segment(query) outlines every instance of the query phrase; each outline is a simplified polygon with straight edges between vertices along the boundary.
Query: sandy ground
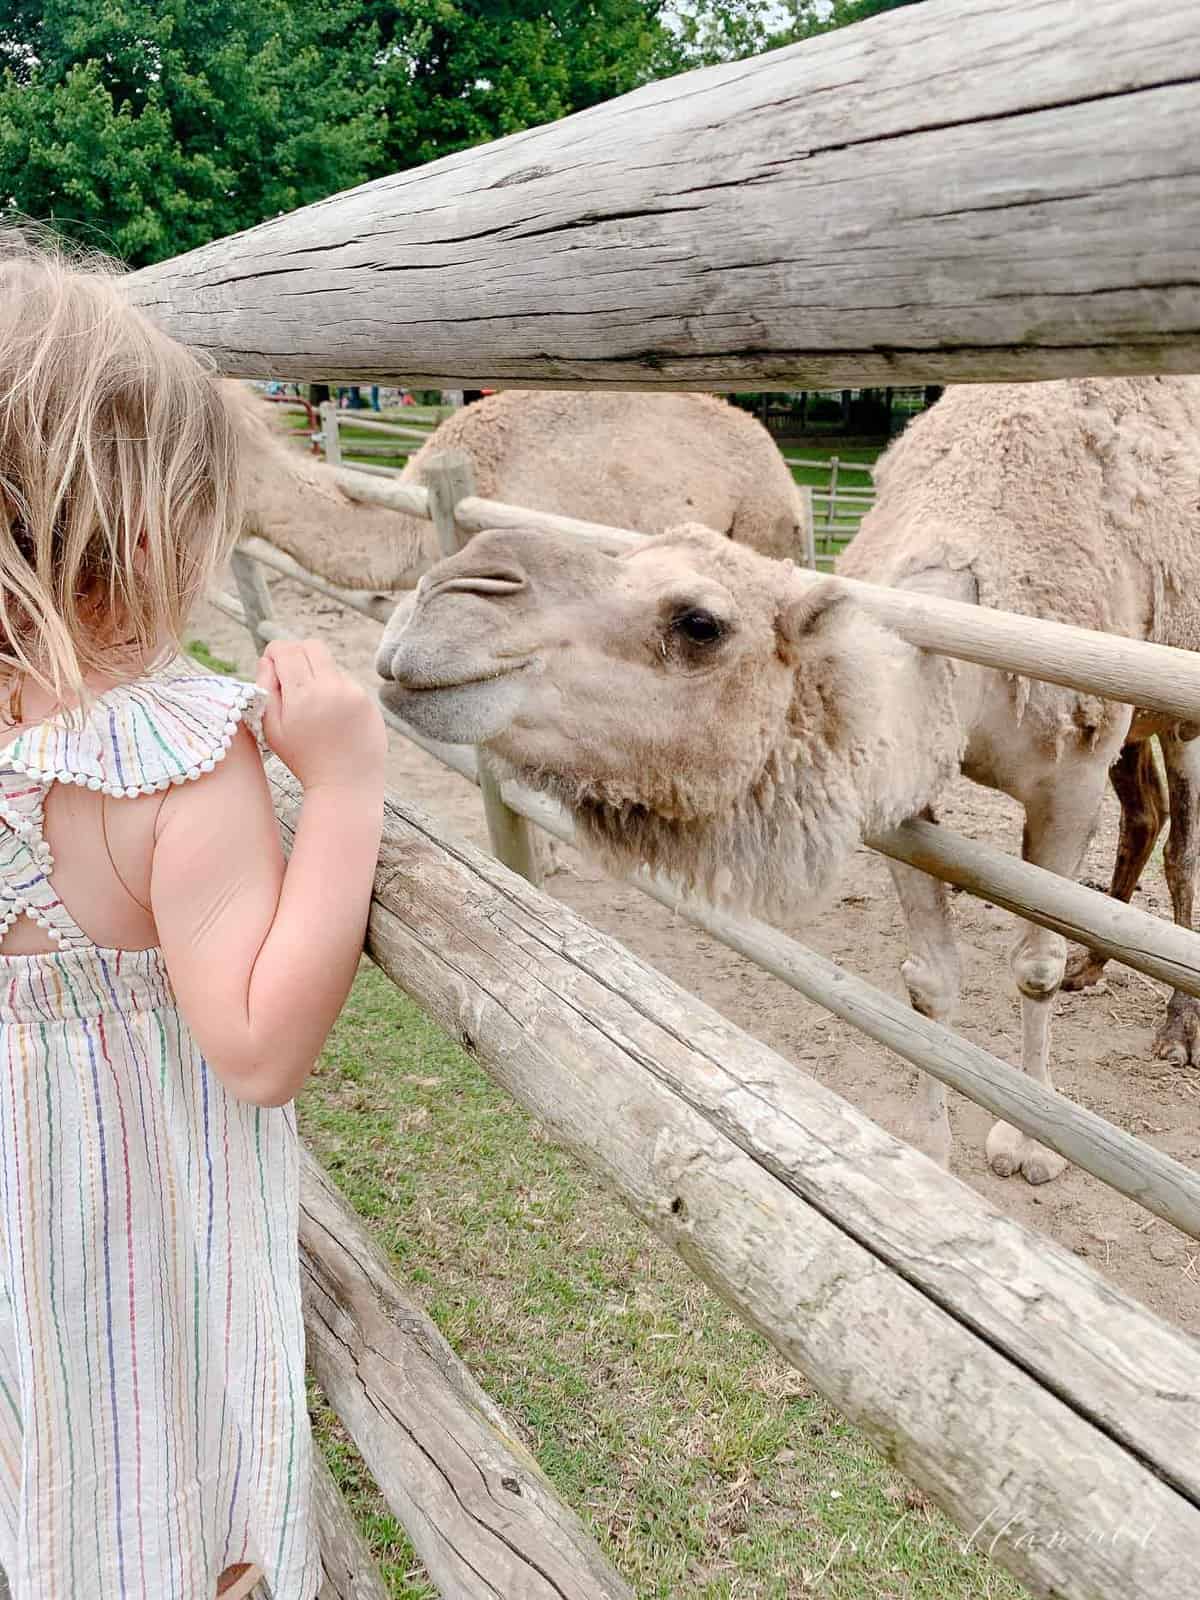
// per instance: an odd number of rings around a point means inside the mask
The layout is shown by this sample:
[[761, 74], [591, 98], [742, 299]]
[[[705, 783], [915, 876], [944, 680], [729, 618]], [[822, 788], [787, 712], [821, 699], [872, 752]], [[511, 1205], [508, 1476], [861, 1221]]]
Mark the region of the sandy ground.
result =
[[[606, 878], [593, 863], [558, 844], [547, 890], [747, 1030], [898, 1134], [917, 1079], [916, 1071], [753, 965], [626, 885]], [[982, 1154], [989, 1114], [953, 1093], [954, 1171], [991, 1202], [1090, 1260], [1098, 1271], [1163, 1315], [1200, 1334], [1200, 1246], [1076, 1169], [1041, 1189], [990, 1174]], [[1114, 963], [1102, 988], [1060, 998], [1052, 1054], [1056, 1086], [1069, 1096], [1190, 1166], [1200, 1165], [1200, 1069], [1174, 1067], [1151, 1058], [1151, 1036], [1166, 1000], [1162, 986]], [[883, 860], [864, 849], [852, 860], [839, 892], [819, 915], [796, 918], [785, 930], [889, 992], [904, 995], [897, 969], [905, 951], [901, 920]], [[1006, 966], [1015, 923], [1006, 913], [960, 894], [955, 906], [963, 953], [963, 990], [958, 1026], [967, 1037], [1019, 1065], [1020, 1006]], [[476, 789], [398, 736], [393, 736], [389, 780], [400, 794], [476, 845], [488, 844]], [[345, 668], [374, 688], [372, 658], [379, 627], [281, 578], [271, 583], [278, 620], [327, 642]], [[1019, 846], [1018, 807], [963, 780], [942, 807], [947, 825], [1012, 851]], [[254, 657], [245, 630], [204, 606], [192, 633], [250, 676]], [[1115, 848], [1117, 811], [1110, 796], [1084, 868], [1087, 880], [1107, 883]], [[1134, 903], [1159, 915], [1170, 915], [1158, 850]]]

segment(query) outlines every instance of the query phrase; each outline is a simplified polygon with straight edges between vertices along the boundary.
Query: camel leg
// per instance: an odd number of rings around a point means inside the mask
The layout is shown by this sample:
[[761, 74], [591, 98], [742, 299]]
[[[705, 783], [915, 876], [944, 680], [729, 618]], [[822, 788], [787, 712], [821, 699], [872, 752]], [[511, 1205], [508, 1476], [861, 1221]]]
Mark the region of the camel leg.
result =
[[[1134, 744], [1126, 744], [1108, 774], [1120, 803], [1121, 813], [1118, 846], [1109, 895], [1128, 904], [1168, 816], [1168, 794], [1154, 756], [1152, 739], [1146, 739]], [[1079, 990], [1097, 984], [1109, 959], [1086, 947], [1077, 947], [1069, 960], [1062, 986], [1065, 990]]]
[[[1107, 771], [1077, 766], [1038, 785], [1025, 799], [1024, 860], [1070, 878], [1078, 869], [1097, 818]], [[1049, 1061], [1051, 1021], [1057, 992], [1064, 976], [1067, 945], [1062, 935], [1026, 922], [1011, 955], [1012, 972], [1021, 996], [1022, 1022], [1022, 1069], [1037, 1081], [1051, 1088]], [[986, 1147], [988, 1162], [997, 1175], [1008, 1176], [1019, 1170], [1032, 1185], [1047, 1182], [1061, 1174], [1067, 1164], [1064, 1158], [1009, 1124], [997, 1122], [989, 1135]]]
[[[1184, 741], [1170, 734], [1160, 737], [1167, 771], [1167, 784], [1170, 801], [1170, 829], [1164, 855], [1165, 873], [1171, 897], [1175, 924], [1190, 930], [1193, 926], [1194, 890], [1200, 839], [1200, 740]], [[1154, 1055], [1175, 1065], [1200, 1064], [1200, 1001], [1175, 989], [1170, 999], [1165, 1018], [1155, 1037]]]
[[[899, 862], [887, 862], [906, 923], [910, 950], [900, 969], [914, 1010], [941, 1023], [950, 1023], [957, 1004], [960, 985], [960, 961], [953, 931], [948, 893], [945, 884]], [[904, 1129], [904, 1137], [946, 1169], [950, 1165], [951, 1139], [945, 1085], [922, 1073], [916, 1103]]]

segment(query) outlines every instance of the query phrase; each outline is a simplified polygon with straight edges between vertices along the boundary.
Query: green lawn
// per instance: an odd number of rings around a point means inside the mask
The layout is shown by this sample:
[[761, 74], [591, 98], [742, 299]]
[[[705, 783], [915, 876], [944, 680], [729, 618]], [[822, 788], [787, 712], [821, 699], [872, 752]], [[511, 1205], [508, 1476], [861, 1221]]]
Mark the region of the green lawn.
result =
[[[303, 1135], [463, 1359], [518, 1425], [560, 1493], [584, 1517], [642, 1600], [786, 1600], [809, 1592], [836, 1600], [1010, 1600], [1021, 1588], [981, 1555], [962, 1552], [960, 1536], [886, 1465], [870, 1446], [573, 1160], [550, 1144], [537, 1126], [372, 966], [366, 963], [299, 1108]], [[399, 1600], [426, 1600], [434, 1592], [320, 1397], [313, 1401], [319, 1437]]]
[[[404, 466], [409, 455], [421, 447], [421, 440], [398, 437], [394, 439], [373, 429], [354, 426], [352, 419], [357, 413], [343, 410], [339, 415], [338, 431], [344, 458], [351, 465], [358, 459], [368, 464], [400, 468]], [[362, 413], [370, 419], [395, 423], [432, 432], [434, 426], [448, 414], [450, 408], [413, 406], [390, 408], [378, 414], [370, 412]], [[285, 430], [306, 435], [312, 430], [305, 412], [281, 409]], [[362, 454], [354, 448], [360, 442], [370, 442], [372, 446], [395, 442], [395, 451]]]

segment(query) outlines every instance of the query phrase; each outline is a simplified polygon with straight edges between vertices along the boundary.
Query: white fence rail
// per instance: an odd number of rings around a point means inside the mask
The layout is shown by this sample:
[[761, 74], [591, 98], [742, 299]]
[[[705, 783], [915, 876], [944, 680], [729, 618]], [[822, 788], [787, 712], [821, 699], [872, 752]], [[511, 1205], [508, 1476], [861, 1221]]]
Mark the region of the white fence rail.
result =
[[[367, 416], [358, 411], [342, 411], [334, 401], [321, 404], [321, 430], [318, 438], [328, 463], [335, 465], [344, 464], [347, 453], [354, 457], [383, 454], [410, 457], [433, 435], [433, 427], [425, 429]], [[399, 477], [403, 468], [356, 459], [348, 463], [355, 470], [378, 476]], [[342, 429], [360, 429], [386, 435], [397, 442], [390, 446], [384, 442], [359, 440], [348, 436]]]

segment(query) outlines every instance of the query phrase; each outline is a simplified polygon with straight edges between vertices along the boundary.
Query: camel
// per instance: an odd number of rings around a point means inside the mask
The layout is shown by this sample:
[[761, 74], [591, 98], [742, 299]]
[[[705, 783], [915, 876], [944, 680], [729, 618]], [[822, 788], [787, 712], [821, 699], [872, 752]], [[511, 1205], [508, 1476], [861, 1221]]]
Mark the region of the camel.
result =
[[[838, 589], [691, 525], [622, 552], [522, 531], [480, 534], [465, 551], [435, 567], [389, 626], [377, 658], [384, 702], [420, 731], [443, 741], [481, 743], [501, 770], [562, 802], [582, 837], [620, 870], [646, 864], [693, 893], [775, 917], [826, 887], [860, 838], [915, 816], [932, 816], [939, 793], [955, 771], [1014, 796], [1025, 807], [1024, 858], [1066, 876], [1077, 872], [1111, 768], [1123, 802], [1143, 790], [1151, 735], [1161, 740], [1173, 802], [1167, 864], [1178, 921], [1190, 919], [1200, 772], [1194, 730], [1074, 691], [932, 656], [884, 631]], [[877, 469], [878, 499], [840, 565], [847, 576], [1191, 648], [1200, 643], [1200, 514], [1200, 378], [1086, 380], [952, 389], [893, 445]], [[947, 1023], [958, 999], [959, 969], [945, 887], [915, 870], [889, 862], [909, 928], [910, 952], [901, 968], [913, 1007]], [[1049, 1021], [1067, 959], [1061, 936], [1023, 923], [1011, 962], [1022, 1005], [1022, 1067], [1049, 1085]], [[1001, 1122], [986, 1140], [992, 1170], [1044, 1183], [1064, 1170], [1062, 1157]], [[950, 1134], [944, 1087], [926, 1079], [909, 1135], [938, 1161], [949, 1164]], [[1128, 896], [1155, 831], [1128, 803], [1114, 890]], [[1194, 1048], [1197, 1002], [1174, 995], [1158, 1049]]]
[[405, 566], [412, 552], [396, 512], [350, 498], [338, 481], [337, 471], [322, 460], [299, 451], [284, 430], [278, 409], [261, 401], [253, 390], [231, 379], [223, 384], [226, 399], [241, 432], [245, 492], [244, 533], [259, 536], [332, 584], [345, 589], [386, 591], [394, 587], [390, 579]]
[[[509, 390], [453, 413], [409, 461], [398, 481], [419, 482], [433, 452], [453, 448], [465, 451], [472, 461], [477, 494], [527, 507], [654, 534], [681, 520], [699, 520], [770, 556], [797, 555], [803, 510], [791, 473], [766, 429], [745, 411], [704, 394], [595, 394]], [[278, 413], [239, 384], [230, 384], [231, 399], [246, 429], [250, 477], [247, 531], [256, 533], [326, 580], [346, 589], [394, 590], [411, 588], [438, 556], [434, 528], [425, 520], [355, 502], [339, 486], [335, 469], [294, 449], [278, 426]]]

